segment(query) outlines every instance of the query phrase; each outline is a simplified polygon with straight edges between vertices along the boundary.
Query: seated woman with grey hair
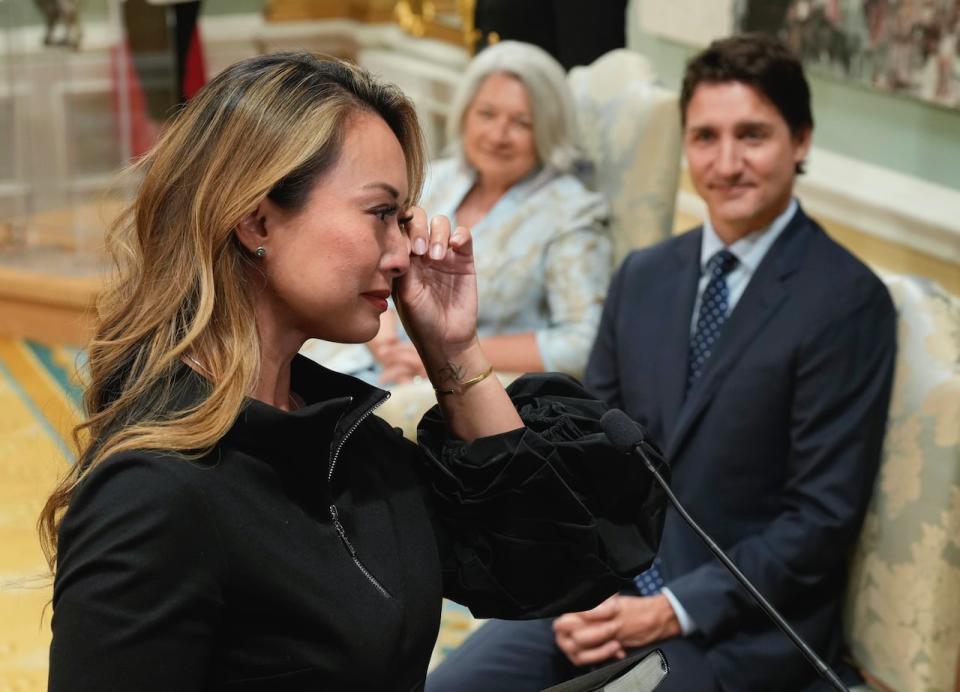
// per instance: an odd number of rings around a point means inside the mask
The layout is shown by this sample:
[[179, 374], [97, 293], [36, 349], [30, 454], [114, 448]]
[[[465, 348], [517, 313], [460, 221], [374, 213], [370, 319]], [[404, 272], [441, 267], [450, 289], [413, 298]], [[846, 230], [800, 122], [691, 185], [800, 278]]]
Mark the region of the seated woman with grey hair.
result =
[[[530, 44], [506, 41], [485, 49], [471, 61], [452, 103], [448, 126], [451, 157], [432, 162], [421, 204], [433, 214], [447, 215], [454, 224], [471, 228], [476, 246], [476, 267], [481, 308], [477, 327], [485, 353], [496, 370], [517, 372], [560, 371], [581, 376], [595, 335], [612, 267], [612, 248], [606, 225], [608, 210], [603, 197], [586, 189], [572, 172], [580, 161], [573, 101], [563, 68], [545, 51]], [[401, 383], [425, 374], [413, 345], [400, 334], [395, 313], [385, 313], [379, 335], [368, 345], [377, 362], [380, 382]]]

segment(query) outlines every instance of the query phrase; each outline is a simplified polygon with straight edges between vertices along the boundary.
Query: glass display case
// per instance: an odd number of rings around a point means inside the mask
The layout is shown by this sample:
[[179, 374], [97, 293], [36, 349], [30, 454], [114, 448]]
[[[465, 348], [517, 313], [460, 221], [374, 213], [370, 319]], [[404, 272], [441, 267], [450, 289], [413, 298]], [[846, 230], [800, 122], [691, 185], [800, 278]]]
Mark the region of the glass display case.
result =
[[167, 117], [205, 81], [196, 28], [200, 2], [159, 3], [152, 0], [101, 0], [81, 3], [77, 0], [0, 0], [0, 251], [0, 265], [68, 274], [99, 272], [102, 266], [102, 234], [128, 197], [134, 181], [119, 174], [131, 159], [149, 150]]
[[[103, 230], [125, 197], [116, 173], [130, 157], [129, 99], [117, 63], [120, 27], [115, 5], [90, 26], [84, 26], [84, 17], [68, 9], [81, 3], [0, 0], [0, 263], [2, 267], [71, 275], [101, 272]], [[45, 17], [42, 8], [57, 6], [67, 13]]]

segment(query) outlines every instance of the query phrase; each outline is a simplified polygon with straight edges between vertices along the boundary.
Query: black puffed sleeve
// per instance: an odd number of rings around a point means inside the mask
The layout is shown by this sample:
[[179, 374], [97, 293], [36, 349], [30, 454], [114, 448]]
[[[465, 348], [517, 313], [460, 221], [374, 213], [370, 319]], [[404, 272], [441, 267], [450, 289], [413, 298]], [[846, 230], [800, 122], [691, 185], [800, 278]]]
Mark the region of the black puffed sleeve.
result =
[[425, 414], [418, 431], [442, 557], [445, 596], [468, 606], [477, 617], [535, 618], [592, 607], [602, 599], [630, 584], [630, 579], [648, 566], [657, 550], [664, 517], [665, 497], [639, 460], [614, 451], [599, 425], [606, 406], [590, 397], [574, 379], [557, 374], [537, 374], [520, 378], [507, 389], [526, 427], [466, 444], [450, 436], [437, 406]]

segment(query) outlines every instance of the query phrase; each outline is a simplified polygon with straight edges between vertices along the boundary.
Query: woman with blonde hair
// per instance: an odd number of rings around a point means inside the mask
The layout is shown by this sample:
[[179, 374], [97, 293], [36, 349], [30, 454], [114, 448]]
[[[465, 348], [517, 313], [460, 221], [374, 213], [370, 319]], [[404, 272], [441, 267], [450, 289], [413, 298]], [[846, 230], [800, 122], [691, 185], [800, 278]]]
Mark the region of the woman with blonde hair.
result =
[[[447, 122], [450, 157], [432, 162], [423, 197], [424, 206], [470, 229], [477, 249], [477, 277], [481, 305], [477, 328], [484, 350], [496, 370], [518, 372], [557, 371], [581, 377], [598, 327], [603, 301], [612, 273], [612, 246], [607, 227], [608, 209], [604, 198], [586, 188], [575, 175], [577, 164], [583, 164], [572, 96], [562, 66], [539, 46], [506, 40], [484, 49], [471, 61], [454, 95]], [[403, 339], [390, 312], [378, 337], [370, 346], [382, 382], [402, 382], [426, 374], [413, 346]]]
[[[476, 296], [471, 233], [414, 207], [422, 177], [422, 138], [412, 106], [397, 89], [348, 64], [304, 54], [281, 54], [244, 60], [218, 75], [182, 110], [150, 153], [135, 165], [143, 179], [131, 208], [106, 239], [118, 265], [115, 280], [99, 301], [96, 334], [89, 347], [90, 376], [80, 458], [47, 502], [39, 525], [55, 579], [49, 690], [191, 690], [420, 689], [438, 629], [441, 595], [457, 598], [485, 616], [532, 617], [592, 606], [649, 562], [658, 534], [663, 499], [649, 488], [642, 473], [610, 450], [596, 422], [603, 409], [570, 380], [544, 377], [520, 382], [508, 397], [476, 340]], [[389, 394], [295, 355], [307, 337], [361, 344], [374, 336], [391, 292], [436, 388], [439, 404], [423, 421], [420, 446], [406, 441], [373, 413]]]

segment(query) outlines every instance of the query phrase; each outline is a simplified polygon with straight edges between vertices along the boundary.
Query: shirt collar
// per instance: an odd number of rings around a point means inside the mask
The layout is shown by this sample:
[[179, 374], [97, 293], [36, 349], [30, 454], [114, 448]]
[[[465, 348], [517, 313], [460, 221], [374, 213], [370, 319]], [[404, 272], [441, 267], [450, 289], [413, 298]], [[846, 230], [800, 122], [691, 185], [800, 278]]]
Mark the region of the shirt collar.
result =
[[708, 216], [703, 225], [700, 262], [701, 266], [701, 272], [705, 271], [707, 263], [712, 256], [724, 247], [737, 257], [740, 266], [752, 274], [757, 268], [767, 252], [792, 219], [798, 208], [798, 202], [792, 197], [786, 210], [776, 217], [770, 225], [762, 229], [755, 231], [726, 247], [716, 232]]

